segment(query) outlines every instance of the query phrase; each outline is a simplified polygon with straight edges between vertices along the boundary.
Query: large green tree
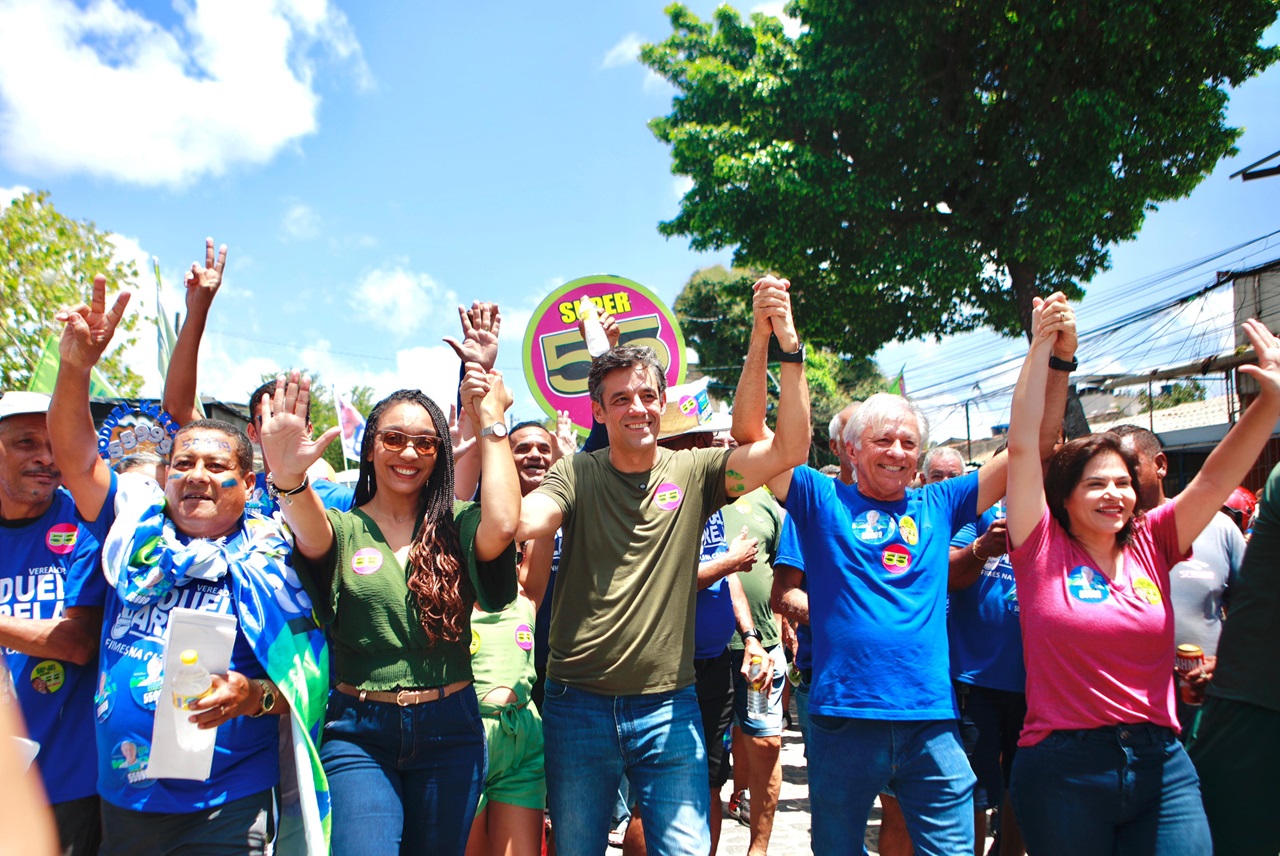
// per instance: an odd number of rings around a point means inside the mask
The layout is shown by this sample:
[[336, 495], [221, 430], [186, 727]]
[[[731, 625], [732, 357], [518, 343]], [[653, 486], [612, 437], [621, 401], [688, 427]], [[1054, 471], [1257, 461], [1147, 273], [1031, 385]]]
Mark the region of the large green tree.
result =
[[[137, 272], [132, 262], [115, 263], [110, 238], [91, 222], [75, 220], [57, 211], [50, 202], [48, 192], [27, 192], [0, 211], [0, 390], [25, 389], [49, 336], [61, 333], [61, 325], [54, 320], [55, 311], [87, 301], [95, 274], [104, 273], [108, 279], [108, 292], [113, 294], [120, 289], [133, 286]], [[138, 316], [134, 313], [127, 316], [116, 335], [117, 343], [98, 365], [98, 369], [123, 395], [137, 396], [143, 378], [124, 363], [122, 351], [136, 340], [119, 332], [134, 329]]]
[[677, 217], [659, 226], [664, 235], [689, 237], [695, 249], [735, 248], [735, 264], [782, 270], [791, 278], [797, 315], [809, 336], [842, 353], [866, 356], [888, 341], [990, 327], [1009, 335], [1027, 332], [1033, 295], [1061, 288], [1078, 299], [1082, 284], [1109, 265], [1109, 246], [1133, 238], [1157, 203], [1186, 196], [1232, 148], [1241, 131], [1224, 123], [1229, 90], [1276, 60], [1278, 49], [1259, 45], [1263, 32], [1275, 19], [1280, 0], [1095, 0], [1085, 3], [1031, 0], [793, 0], [786, 9], [806, 27], [793, 41], [775, 18], [756, 14], [748, 22], [724, 5], [707, 24], [678, 4], [668, 8], [673, 35], [642, 50], [642, 60], [678, 89], [671, 114], [651, 121], [652, 132], [671, 147], [674, 172], [693, 179]]
[[[697, 369], [711, 379], [710, 388], [720, 399], [732, 400], [749, 343], [752, 320], [752, 285], [761, 275], [758, 271], [716, 266], [695, 271], [677, 297], [674, 308], [688, 344], [697, 351], [699, 359]], [[815, 347], [808, 350], [806, 364], [814, 436], [809, 460], [816, 465], [836, 462], [827, 447], [827, 428], [831, 417], [851, 401], [864, 399], [872, 393], [886, 390], [889, 384], [870, 358], [847, 358], [827, 349]], [[769, 405], [771, 412], [777, 401], [777, 387], [770, 381]], [[806, 326], [797, 319], [802, 339], [806, 334]]]

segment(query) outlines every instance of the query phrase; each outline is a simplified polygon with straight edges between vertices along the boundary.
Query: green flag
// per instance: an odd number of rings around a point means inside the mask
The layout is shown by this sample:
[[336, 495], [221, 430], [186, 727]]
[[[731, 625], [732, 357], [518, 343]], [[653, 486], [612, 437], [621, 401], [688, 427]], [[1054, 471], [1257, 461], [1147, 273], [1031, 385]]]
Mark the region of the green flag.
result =
[[[157, 363], [162, 383], [166, 378], [173, 351], [176, 345], [177, 335], [166, 313], [161, 300], [162, 280], [158, 258], [153, 256], [153, 270], [156, 282]], [[194, 407], [198, 418], [205, 418], [205, 414], [197, 392]]]
[[[58, 348], [58, 337], [51, 335], [46, 341], [43, 351], [34, 369], [27, 388], [28, 391], [52, 394], [55, 386], [60, 359]], [[100, 398], [118, 399], [122, 397], [114, 386], [94, 367], [90, 374], [90, 396]]]
[[893, 382], [886, 391], [891, 394], [906, 396], [905, 380], [904, 376], [905, 364], [904, 365]]

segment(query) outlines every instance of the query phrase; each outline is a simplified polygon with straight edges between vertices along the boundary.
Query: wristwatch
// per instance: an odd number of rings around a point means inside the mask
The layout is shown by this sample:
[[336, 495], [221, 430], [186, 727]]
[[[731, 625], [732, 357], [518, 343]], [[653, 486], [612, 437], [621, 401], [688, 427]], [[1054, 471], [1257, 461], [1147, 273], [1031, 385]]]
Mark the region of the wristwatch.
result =
[[249, 715], [253, 718], [259, 717], [265, 714], [271, 713], [275, 707], [277, 698], [275, 690], [269, 681], [262, 679], [254, 679], [254, 682], [258, 684], [262, 690], [262, 695], [260, 707], [258, 711]]
[[1074, 371], [1078, 368], [1078, 360], [1075, 356], [1069, 361], [1057, 357], [1051, 354], [1049, 358], [1049, 368], [1070, 373]]
[[791, 352], [779, 351], [778, 356], [779, 361], [783, 362], [800, 363], [804, 363], [806, 354], [805, 344], [801, 342], [797, 351]]
[[491, 435], [499, 437], [506, 437], [508, 433], [507, 425], [503, 422], [499, 421], [483, 429], [480, 433], [481, 438], [486, 437]]
[[745, 643], [748, 638], [753, 638], [762, 643], [762, 633], [757, 629], [753, 628], [745, 631], [741, 630], [738, 631], [741, 641]]

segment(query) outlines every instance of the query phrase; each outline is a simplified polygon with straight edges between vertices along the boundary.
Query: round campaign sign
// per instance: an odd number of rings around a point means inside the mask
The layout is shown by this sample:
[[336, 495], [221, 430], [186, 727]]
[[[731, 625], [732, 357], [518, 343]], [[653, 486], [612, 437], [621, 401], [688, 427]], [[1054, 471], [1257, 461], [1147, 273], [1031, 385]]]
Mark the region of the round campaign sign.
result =
[[682, 383], [686, 368], [684, 339], [673, 313], [648, 288], [622, 277], [598, 275], [576, 279], [556, 289], [535, 310], [526, 332], [523, 351], [526, 377], [530, 391], [548, 416], [554, 417], [558, 410], [568, 411], [575, 426], [584, 434], [590, 430], [592, 417], [587, 381], [591, 358], [578, 329], [578, 302], [586, 295], [602, 311], [613, 315], [621, 330], [619, 345], [649, 346], [655, 350], [659, 363], [665, 367], [668, 386]]

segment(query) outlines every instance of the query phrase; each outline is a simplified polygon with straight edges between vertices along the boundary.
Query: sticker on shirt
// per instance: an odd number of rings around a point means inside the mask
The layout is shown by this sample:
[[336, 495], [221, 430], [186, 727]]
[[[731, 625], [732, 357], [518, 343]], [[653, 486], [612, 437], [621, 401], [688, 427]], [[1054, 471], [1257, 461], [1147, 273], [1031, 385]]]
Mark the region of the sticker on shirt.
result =
[[139, 739], [122, 741], [113, 749], [110, 758], [110, 768], [121, 784], [144, 788], [152, 786], [156, 780], [147, 778], [146, 770], [149, 759], [149, 744]]
[[1143, 577], [1134, 580], [1133, 585], [1136, 594], [1149, 604], [1154, 605], [1160, 605], [1162, 602], [1162, 596], [1156, 584], [1148, 578]]
[[912, 557], [906, 546], [899, 544], [888, 546], [882, 553], [882, 565], [892, 574], [901, 574], [908, 570], [912, 561]]
[[526, 652], [532, 650], [534, 642], [533, 630], [526, 624], [521, 624], [516, 628], [514, 636], [517, 646]]
[[157, 700], [160, 694], [163, 681], [163, 660], [161, 656], [155, 655], [147, 658], [142, 667], [133, 673], [128, 680], [131, 694], [139, 706], [149, 710], [155, 710]]
[[914, 546], [918, 543], [919, 535], [918, 528], [913, 518], [908, 515], [904, 515], [898, 522], [899, 529], [903, 538], [909, 546]]
[[897, 525], [891, 516], [883, 512], [872, 509], [861, 514], [853, 521], [852, 528], [857, 538], [864, 543], [876, 545], [885, 543], [897, 533]]
[[481, 646], [481, 635], [474, 629], [471, 630], [471, 641], [469, 650], [471, 655], [474, 656]]
[[1067, 582], [1068, 590], [1075, 599], [1087, 603], [1101, 603], [1109, 599], [1110, 591], [1108, 581], [1100, 572], [1087, 566], [1078, 566], [1069, 573]]
[[743, 499], [741, 499], [731, 505], [731, 507], [735, 509], [741, 514], [746, 515], [750, 515], [753, 510], [750, 504]]
[[378, 548], [367, 547], [357, 550], [353, 555], [351, 561], [352, 570], [359, 575], [371, 575], [380, 569], [384, 560]]
[[1020, 612], [1017, 596], [1016, 586], [1006, 594], [1003, 599], [1004, 606], [1007, 612], [1014, 616], [1019, 616]]
[[74, 550], [78, 537], [78, 527], [72, 523], [59, 523], [51, 527], [46, 534], [46, 543], [50, 551], [58, 555], [65, 555], [70, 553]]
[[682, 502], [682, 492], [679, 486], [670, 482], [664, 482], [655, 487], [654, 500], [659, 509], [670, 511], [676, 510]]
[[113, 706], [116, 694], [116, 683], [110, 673], [104, 670], [100, 674], [99, 683], [94, 695], [94, 711], [98, 722], [105, 722], [109, 715]]
[[38, 663], [32, 668], [30, 680], [33, 689], [40, 694], [52, 694], [61, 689], [65, 682], [65, 668], [61, 662], [54, 660], [45, 660]]

